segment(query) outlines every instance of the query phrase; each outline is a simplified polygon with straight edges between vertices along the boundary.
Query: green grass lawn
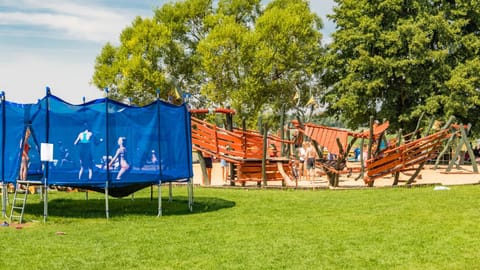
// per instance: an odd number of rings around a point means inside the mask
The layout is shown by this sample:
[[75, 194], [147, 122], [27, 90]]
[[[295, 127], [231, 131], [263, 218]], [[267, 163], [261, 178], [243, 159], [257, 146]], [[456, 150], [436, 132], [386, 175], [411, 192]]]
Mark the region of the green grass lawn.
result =
[[267, 269], [480, 269], [480, 185], [454, 186], [450, 190], [434, 191], [433, 187], [405, 188], [381, 188], [350, 190], [314, 190], [212, 189], [196, 187], [194, 212], [188, 212], [186, 187], [173, 187], [174, 201], [168, 202], [168, 189], [164, 187], [163, 216], [156, 218], [158, 201], [150, 199], [150, 188], [135, 193], [135, 198], [110, 199], [110, 220], [105, 219], [105, 202], [103, 194], [91, 193], [87, 202], [84, 193], [53, 192], [49, 194], [49, 215], [47, 223], [43, 223], [43, 205], [37, 195], [30, 195], [25, 216], [28, 225], [22, 229], [0, 228], [0, 269]]

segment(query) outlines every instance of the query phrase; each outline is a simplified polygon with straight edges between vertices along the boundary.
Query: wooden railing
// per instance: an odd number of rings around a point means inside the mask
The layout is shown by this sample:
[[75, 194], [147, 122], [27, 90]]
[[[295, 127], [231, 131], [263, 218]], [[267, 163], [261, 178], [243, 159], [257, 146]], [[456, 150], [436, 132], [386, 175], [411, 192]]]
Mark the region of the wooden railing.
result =
[[[194, 149], [202, 152], [203, 153], [223, 158], [227, 161], [237, 163], [242, 162], [247, 159], [262, 159], [263, 149], [263, 135], [257, 132], [251, 131], [244, 131], [237, 129], [230, 131], [223, 129], [194, 117], [191, 117], [192, 135], [192, 145]], [[280, 149], [281, 139], [270, 135], [267, 141], [268, 145], [274, 145], [274, 148], [268, 147], [268, 157], [276, 157]], [[291, 143], [293, 142], [284, 140], [283, 143]]]

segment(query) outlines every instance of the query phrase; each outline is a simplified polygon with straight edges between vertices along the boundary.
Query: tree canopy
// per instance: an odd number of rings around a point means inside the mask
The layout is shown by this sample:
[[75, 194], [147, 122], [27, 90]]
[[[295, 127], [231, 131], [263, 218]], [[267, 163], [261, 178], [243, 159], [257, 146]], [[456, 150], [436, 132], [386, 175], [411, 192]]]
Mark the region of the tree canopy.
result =
[[308, 0], [275, 0], [262, 7], [260, 0], [220, 0], [216, 4], [208, 0], [185, 0], [164, 5], [156, 10], [153, 18], [136, 18], [133, 24], [122, 31], [119, 46], [106, 44], [96, 61], [93, 83], [100, 88], [109, 87], [111, 96], [118, 99], [131, 98], [134, 103], [143, 104], [155, 99], [158, 88], [162, 98], [187, 92], [192, 96], [191, 102], [193, 106], [231, 106], [253, 126], [258, 115], [267, 112], [275, 112], [281, 108], [285, 110], [306, 108], [298, 108], [298, 102], [292, 98], [297, 95], [303, 104], [319, 91], [319, 78], [315, 72], [322, 49], [321, 42], [322, 36], [320, 32], [322, 25], [320, 18], [310, 10]]
[[367, 122], [370, 114], [379, 119], [388, 119], [394, 127], [412, 130], [421, 114], [426, 113], [429, 117], [444, 118], [454, 115], [461, 121], [469, 122], [476, 121], [471, 112], [479, 112], [479, 98], [478, 64], [479, 42], [479, 2], [460, 0], [437, 0], [431, 1], [409, 0], [336, 0], [338, 5], [330, 17], [337, 24], [337, 30], [332, 36], [333, 40], [325, 55], [323, 82], [328, 90], [322, 99], [328, 106], [329, 115], [339, 115], [351, 127], [357, 127]]
[[[278, 119], [284, 110], [304, 117], [317, 103], [326, 110], [323, 115], [340, 119], [346, 126], [354, 129], [367, 124], [371, 115], [380, 120], [388, 119], [394, 128], [413, 130], [420, 116], [425, 113], [428, 118], [445, 119], [454, 115], [460, 123], [475, 123], [480, 109], [480, 59], [480, 1], [454, 0], [334, 0], [337, 4], [329, 18], [337, 25], [330, 44], [322, 45], [321, 20], [310, 8], [308, 0], [273, 0], [262, 6], [262, 0], [185, 0], [165, 4], [155, 10], [152, 18], [137, 18], [121, 33], [119, 46], [106, 43], [96, 60], [93, 82], [100, 89], [109, 88], [111, 97], [118, 99], [131, 98], [134, 103], [143, 104], [153, 101], [159, 92], [161, 98], [181, 99], [182, 93], [189, 93], [191, 105], [195, 107], [220, 107], [229, 106], [239, 113], [235, 120], [246, 119], [250, 127], [255, 126], [259, 115], [269, 114]], [[480, 127], [473, 125], [474, 131], [480, 133]]]

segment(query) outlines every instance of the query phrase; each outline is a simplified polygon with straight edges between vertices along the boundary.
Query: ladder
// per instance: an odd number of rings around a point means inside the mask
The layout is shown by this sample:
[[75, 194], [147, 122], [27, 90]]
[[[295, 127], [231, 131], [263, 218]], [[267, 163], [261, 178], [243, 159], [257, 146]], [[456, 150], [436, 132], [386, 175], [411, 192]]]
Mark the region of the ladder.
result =
[[[14, 197], [12, 203], [11, 211], [10, 216], [10, 222], [12, 222], [16, 219], [18, 219], [18, 224], [22, 223], [23, 219], [24, 211], [26, 205], [27, 197], [29, 192], [29, 188], [30, 184], [41, 185], [41, 181], [18, 180], [17, 182], [17, 186], [15, 189]], [[25, 190], [22, 190], [20, 187], [22, 184], [25, 185]]]

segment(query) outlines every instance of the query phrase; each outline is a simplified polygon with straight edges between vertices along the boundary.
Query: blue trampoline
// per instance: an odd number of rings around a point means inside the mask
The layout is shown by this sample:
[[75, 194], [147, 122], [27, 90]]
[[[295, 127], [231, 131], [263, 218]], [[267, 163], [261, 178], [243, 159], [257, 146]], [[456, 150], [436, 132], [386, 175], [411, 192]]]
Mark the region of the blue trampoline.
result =
[[[131, 106], [106, 98], [94, 100], [80, 105], [70, 104], [51, 94], [47, 87], [47, 95], [35, 104], [20, 104], [6, 101], [3, 93], [0, 111], [1, 130], [0, 135], [0, 174], [3, 184], [16, 183], [19, 173], [25, 134], [28, 128], [31, 134], [28, 139], [30, 164], [28, 171], [28, 179], [40, 179], [45, 186], [69, 186], [104, 192], [106, 196], [123, 197], [148, 186], [161, 184], [167, 182], [188, 182], [190, 188], [193, 175], [190, 115], [186, 104], [178, 106], [159, 100], [143, 107]], [[53, 145], [53, 159], [49, 162], [41, 162], [41, 143]]]

